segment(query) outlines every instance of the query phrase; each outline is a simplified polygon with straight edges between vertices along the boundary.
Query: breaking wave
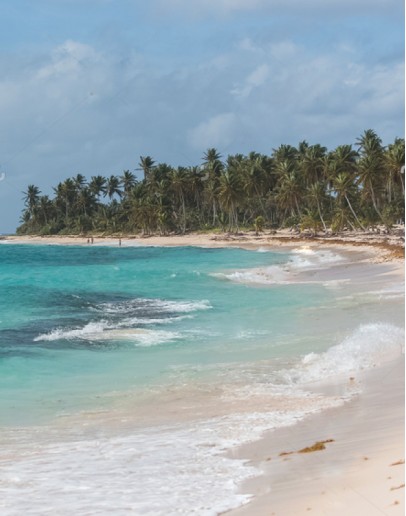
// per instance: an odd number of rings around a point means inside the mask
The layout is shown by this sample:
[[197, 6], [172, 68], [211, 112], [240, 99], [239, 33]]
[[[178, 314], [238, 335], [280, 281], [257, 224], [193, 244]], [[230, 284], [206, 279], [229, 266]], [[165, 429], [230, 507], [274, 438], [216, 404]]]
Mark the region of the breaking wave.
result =
[[332, 265], [344, 262], [345, 258], [339, 254], [333, 252], [329, 250], [314, 250], [308, 247], [304, 246], [303, 247], [292, 250], [292, 255], [286, 263], [278, 265], [273, 265], [266, 267], [247, 269], [229, 272], [213, 273], [211, 275], [220, 279], [224, 279], [238, 283], [259, 284], [282, 284], [293, 283], [295, 275], [306, 270], [319, 269], [326, 268]]
[[304, 384], [310, 382], [321, 381], [336, 376], [373, 368], [397, 357], [404, 353], [404, 347], [405, 335], [404, 330], [391, 324], [383, 323], [372, 323], [361, 325], [340, 343], [330, 348], [324, 353], [312, 353], [305, 355], [298, 366], [284, 373], [284, 377], [288, 382]]
[[34, 338], [34, 342], [50, 342], [60, 340], [78, 340], [97, 341], [108, 340], [129, 341], [142, 346], [147, 346], [175, 340], [180, 338], [180, 333], [151, 329], [145, 329], [144, 326], [162, 325], [169, 324], [193, 317], [192, 312], [211, 309], [211, 305], [207, 300], [197, 301], [176, 301], [157, 299], [138, 298], [130, 300], [100, 303], [90, 307], [90, 311], [102, 314], [103, 319], [96, 321], [90, 321], [83, 326], [54, 328], [49, 332], [43, 333]]
[[149, 330], [137, 328], [121, 328], [113, 327], [103, 320], [98, 322], [91, 322], [80, 328], [69, 329], [57, 328], [48, 333], [42, 334], [33, 339], [36, 343], [41, 341], [50, 342], [60, 340], [74, 340], [101, 341], [110, 340], [131, 342], [139, 346], [150, 346], [173, 341], [179, 339], [181, 335], [179, 333], [160, 330]]
[[108, 314], [130, 314], [139, 312], [168, 313], [188, 313], [201, 310], [205, 310], [213, 308], [208, 300], [190, 301], [176, 301], [159, 299], [137, 298], [136, 299], [114, 302], [101, 303], [92, 308], [96, 311]]

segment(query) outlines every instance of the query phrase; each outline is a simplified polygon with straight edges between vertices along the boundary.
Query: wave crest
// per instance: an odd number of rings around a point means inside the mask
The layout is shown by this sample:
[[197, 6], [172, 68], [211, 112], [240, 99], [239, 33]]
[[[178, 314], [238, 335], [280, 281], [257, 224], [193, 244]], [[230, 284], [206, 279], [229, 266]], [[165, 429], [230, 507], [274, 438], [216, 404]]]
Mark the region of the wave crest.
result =
[[288, 382], [299, 383], [305, 383], [323, 380], [332, 377], [372, 368], [394, 359], [404, 353], [404, 346], [405, 334], [403, 329], [387, 323], [372, 323], [361, 325], [350, 335], [345, 338], [341, 343], [334, 346], [323, 353], [311, 353], [304, 356], [300, 364], [291, 370], [285, 372], [284, 377]]
[[305, 246], [292, 250], [292, 255], [286, 263], [278, 265], [273, 265], [266, 267], [239, 270], [230, 272], [212, 273], [211, 276], [239, 283], [258, 284], [285, 284], [295, 282], [294, 275], [307, 270], [326, 268], [344, 261], [344, 257], [329, 250], [315, 250]]

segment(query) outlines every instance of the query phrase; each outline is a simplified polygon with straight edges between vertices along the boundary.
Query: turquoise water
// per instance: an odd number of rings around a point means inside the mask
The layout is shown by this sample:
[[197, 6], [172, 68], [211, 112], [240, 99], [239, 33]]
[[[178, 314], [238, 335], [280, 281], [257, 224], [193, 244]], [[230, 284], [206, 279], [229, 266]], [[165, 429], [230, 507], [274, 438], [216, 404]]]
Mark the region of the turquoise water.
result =
[[100, 395], [169, 382], [173, 376], [173, 370], [180, 366], [189, 367], [221, 363], [235, 363], [291, 354], [298, 351], [282, 344], [289, 335], [295, 335], [302, 308], [323, 303], [329, 295], [323, 287], [311, 285], [274, 285], [271, 289], [232, 282], [220, 276], [232, 271], [287, 263], [288, 254], [226, 249], [134, 247], [127, 248], [6, 245], [0, 247], [0, 389], [3, 394], [0, 404], [2, 422], [9, 425], [42, 422], [59, 414], [102, 405], [106, 400]]
[[[229, 249], [134, 247], [18, 245], [3, 242], [0, 247], [0, 515], [138, 515], [165, 516], [190, 514], [214, 516], [249, 501], [249, 495], [238, 492], [242, 481], [261, 473], [245, 461], [231, 458], [236, 447], [261, 437], [263, 432], [293, 424], [312, 413], [344, 404], [358, 394], [361, 385], [347, 380], [384, 362], [400, 357], [404, 348], [404, 287], [387, 266], [359, 266], [338, 252], [302, 247], [284, 253]], [[320, 391], [320, 382], [329, 389]]]

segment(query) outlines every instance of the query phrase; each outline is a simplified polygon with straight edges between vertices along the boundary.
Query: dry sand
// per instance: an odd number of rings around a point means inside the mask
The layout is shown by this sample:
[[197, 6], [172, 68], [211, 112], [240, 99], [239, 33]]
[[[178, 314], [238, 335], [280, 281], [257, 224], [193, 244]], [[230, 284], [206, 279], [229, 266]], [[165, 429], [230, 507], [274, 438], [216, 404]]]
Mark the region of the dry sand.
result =
[[[229, 512], [230, 515], [265, 516], [284, 516], [308, 514], [334, 516], [345, 516], [403, 515], [405, 511], [404, 486], [404, 415], [405, 409], [404, 392], [404, 361], [401, 359], [348, 380], [362, 385], [362, 394], [340, 408], [332, 409], [311, 417], [289, 428], [282, 428], [269, 433], [261, 440], [238, 449], [233, 456], [247, 459], [261, 469], [263, 474], [242, 486], [241, 491], [253, 495], [252, 501], [244, 507]], [[268, 246], [273, 248], [290, 247], [304, 244], [313, 247], [333, 247], [358, 252], [362, 262], [393, 261], [400, 281], [404, 282], [404, 239], [402, 235], [352, 234], [332, 238], [306, 239], [285, 231], [272, 235], [245, 234], [236, 236], [205, 234], [190, 234], [181, 236], [138, 238], [122, 237], [121, 245], [188, 246], [220, 247], [235, 246], [251, 249]], [[87, 237], [6, 237], [9, 241], [27, 243], [60, 244], [87, 244]], [[306, 453], [297, 453], [301, 449], [326, 440], [325, 449]], [[96, 238], [94, 244], [119, 245], [118, 238]]]

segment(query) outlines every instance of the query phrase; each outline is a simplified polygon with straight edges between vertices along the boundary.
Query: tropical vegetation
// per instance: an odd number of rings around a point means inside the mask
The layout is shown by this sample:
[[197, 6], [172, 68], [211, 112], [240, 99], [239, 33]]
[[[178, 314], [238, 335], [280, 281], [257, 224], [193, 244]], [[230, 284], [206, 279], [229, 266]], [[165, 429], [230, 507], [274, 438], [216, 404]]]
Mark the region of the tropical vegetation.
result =
[[272, 151], [270, 156], [254, 152], [230, 155], [224, 159], [214, 147], [206, 151], [199, 165], [188, 167], [173, 167], [165, 163], [156, 163], [151, 156], [141, 156], [137, 170], [143, 174], [141, 178], [129, 170], [107, 177], [96, 175], [88, 179], [81, 174], [68, 178], [53, 188], [54, 196], [43, 195], [37, 185], [29, 184], [24, 194], [24, 207], [18, 234], [87, 234], [91, 233], [120, 234], [184, 233], [188, 231], [218, 229], [237, 233], [242, 228], [252, 228], [258, 233], [266, 228], [293, 227], [313, 233], [330, 230], [336, 232], [345, 229], [362, 230], [379, 225], [389, 228], [397, 222], [404, 221], [405, 184], [404, 180], [405, 140], [398, 138], [385, 147], [375, 131], [368, 129], [351, 145], [341, 145], [330, 151], [318, 144], [312, 145], [303, 140], [298, 146], [282, 145]]

